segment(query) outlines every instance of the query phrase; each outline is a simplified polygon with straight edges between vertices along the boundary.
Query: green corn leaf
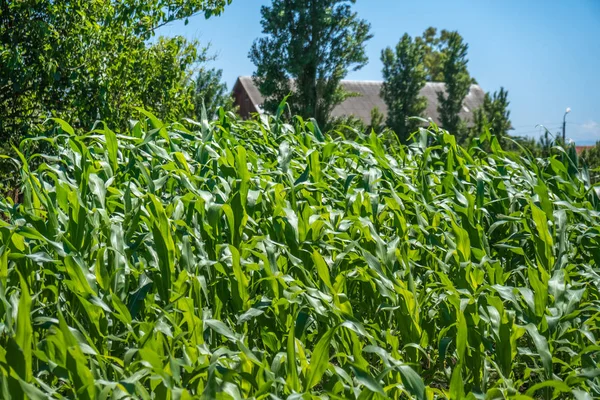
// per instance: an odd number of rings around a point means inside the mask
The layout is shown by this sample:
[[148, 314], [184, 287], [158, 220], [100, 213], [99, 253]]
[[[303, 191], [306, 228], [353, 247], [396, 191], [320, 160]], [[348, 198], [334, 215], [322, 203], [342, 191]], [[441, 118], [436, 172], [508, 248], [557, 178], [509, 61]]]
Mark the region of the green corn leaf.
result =
[[368, 135], [345, 124], [322, 133], [312, 120], [285, 116], [285, 103], [279, 117], [265, 114], [243, 121], [224, 109], [213, 122], [204, 110], [201, 123], [162, 121], [148, 112], [139, 112], [143, 120], [115, 133], [105, 128], [81, 134], [65, 125], [61, 135], [43, 134], [25, 141], [9, 155], [20, 162], [19, 192], [0, 191], [0, 398], [46, 398], [235, 399], [300, 398], [363, 399], [595, 398], [600, 387], [597, 290], [600, 240], [600, 201], [592, 185], [594, 170], [587, 176], [574, 149], [549, 148], [549, 158], [487, 131], [464, 148], [457, 137], [433, 125], [423, 126], [408, 144], [400, 143], [394, 132], [369, 130]]
[[337, 327], [328, 330], [320, 339], [313, 351], [309, 370], [305, 386], [309, 390], [319, 383], [323, 375], [329, 364], [329, 358], [330, 344]]
[[75, 134], [74, 130], [69, 123], [59, 118], [51, 118], [48, 120], [58, 123], [62, 130], [69, 135], [74, 136]]
[[154, 195], [150, 194], [149, 198], [151, 202], [151, 211], [154, 218], [152, 222], [152, 232], [154, 241], [159, 258], [160, 276], [156, 279], [159, 283], [161, 295], [165, 301], [169, 299], [171, 283], [171, 276], [174, 272], [174, 268], [175, 248], [172, 236], [170, 230], [170, 224], [164, 209], [161, 203]]
[[369, 373], [360, 368], [356, 366], [352, 366], [353, 371], [356, 379], [359, 383], [363, 385], [369, 390], [374, 393], [378, 394], [385, 397], [385, 393], [380, 383], [375, 380]]
[[423, 400], [425, 399], [425, 385], [421, 377], [410, 367], [406, 365], [401, 365], [398, 369], [401, 375], [403, 384], [407, 389], [416, 399]]
[[105, 137], [106, 143], [106, 148], [109, 160], [114, 174], [116, 174], [118, 170], [118, 144], [116, 134], [105, 126], [103, 132]]
[[555, 393], [568, 393], [572, 390], [569, 386], [562, 382], [558, 381], [545, 381], [532, 386], [532, 387], [527, 390], [526, 395], [533, 397], [538, 390], [545, 388], [553, 388]]
[[449, 399], [454, 400], [465, 399], [465, 394], [464, 385], [462, 373], [462, 364], [459, 363], [454, 369], [452, 373], [450, 384], [450, 394]]
[[288, 333], [287, 344], [287, 377], [286, 381], [291, 390], [295, 392], [300, 392], [300, 382], [298, 378], [298, 375], [296, 363], [296, 346], [294, 333], [295, 329], [292, 326]]
[[217, 333], [218, 333], [235, 342], [238, 338], [230, 329], [230, 328], [221, 321], [217, 320], [210, 319], [204, 321], [205, 325]]
[[532, 215], [538, 235], [536, 237], [538, 244], [538, 253], [543, 266], [548, 270], [552, 269], [554, 264], [553, 247], [553, 241], [545, 213], [535, 205], [531, 204]]
[[313, 262], [314, 262], [316, 267], [318, 276], [325, 285], [331, 292], [335, 292], [330, 280], [330, 273], [329, 268], [323, 258], [319, 252], [315, 250], [312, 255]]
[[547, 378], [552, 378], [552, 356], [549, 349], [547, 340], [541, 335], [536, 327], [532, 324], [527, 324], [525, 328], [529, 334], [542, 361]]

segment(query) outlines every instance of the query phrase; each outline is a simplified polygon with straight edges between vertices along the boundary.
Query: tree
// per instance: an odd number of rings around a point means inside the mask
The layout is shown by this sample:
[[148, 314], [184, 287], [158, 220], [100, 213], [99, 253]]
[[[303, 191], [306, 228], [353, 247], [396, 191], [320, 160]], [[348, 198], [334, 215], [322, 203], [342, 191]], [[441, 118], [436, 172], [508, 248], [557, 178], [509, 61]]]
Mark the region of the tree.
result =
[[481, 135], [486, 128], [490, 130], [491, 134], [496, 136], [499, 142], [504, 146], [504, 139], [508, 136], [508, 132], [511, 128], [509, 105], [508, 96], [508, 92], [502, 87], [499, 92], [494, 92], [491, 96], [489, 92], [485, 94], [483, 105], [474, 112], [474, 124], [472, 128], [472, 135]]
[[445, 91], [441, 91], [437, 93], [439, 104], [438, 109], [440, 116], [440, 121], [443, 128], [449, 131], [458, 137], [459, 141], [463, 141], [466, 137], [466, 125], [461, 119], [459, 114], [463, 106], [464, 99], [469, 92], [472, 81], [467, 68], [468, 61], [467, 56], [468, 46], [458, 32], [448, 32], [445, 41], [445, 46], [441, 53], [442, 67], [441, 71], [445, 85]]
[[205, 108], [208, 118], [212, 118], [217, 115], [218, 109], [222, 107], [227, 110], [233, 110], [233, 100], [227, 89], [227, 85], [222, 82], [222, 70], [216, 69], [206, 69], [202, 68], [199, 72], [195, 84], [195, 94], [194, 98], [195, 110], [195, 116], [198, 121], [202, 118], [202, 109]]
[[437, 29], [433, 27], [428, 27], [421, 37], [416, 38], [416, 41], [422, 43], [424, 51], [423, 61], [426, 73], [426, 80], [429, 82], [444, 82], [444, 77], [442, 71], [442, 53], [443, 47], [447, 40], [448, 34], [448, 30], [442, 30], [439, 36], [437, 34]]
[[266, 36], [255, 40], [249, 55], [257, 69], [254, 75], [255, 81], [266, 100], [263, 106], [267, 111], [274, 112], [284, 96], [293, 93], [288, 102], [292, 112], [306, 118], [314, 118], [323, 127], [328, 120], [332, 109], [349, 95], [341, 89], [340, 82], [350, 70], [358, 70], [366, 64], [365, 42], [371, 38], [369, 24], [358, 18], [351, 7], [357, 0], [274, 0], [271, 6], [263, 6], [261, 10], [263, 32]]
[[[101, 119], [115, 129], [125, 128], [136, 107], [143, 107], [165, 120], [177, 119], [185, 115], [192, 116], [194, 111], [192, 76], [196, 64], [207, 60], [207, 50], [180, 37], [149, 41], [157, 28], [169, 22], [203, 12], [207, 16], [221, 12], [229, 0], [128, 0], [124, 1], [108, 0], [0, 0], [0, 154], [11, 153], [11, 145], [18, 143], [23, 135], [35, 135], [40, 124], [50, 117], [61, 117], [77, 128], [90, 129], [96, 120]], [[13, 175], [12, 167], [0, 159], [0, 176], [7, 181]]]
[[464, 142], [467, 138], [468, 132], [465, 121], [461, 121], [459, 114], [462, 108], [464, 99], [469, 92], [471, 84], [477, 83], [470, 75], [467, 67], [468, 61], [467, 56], [468, 46], [458, 32], [454, 31], [441, 30], [439, 34], [436, 28], [430, 26], [418, 40], [423, 43], [425, 51], [424, 61], [427, 81], [445, 83], [445, 91], [438, 93], [440, 121], [443, 127], [458, 137], [459, 141]]
[[181, 38], [162, 39], [152, 44], [147, 44], [157, 28], [169, 22], [203, 12], [208, 16], [220, 12], [229, 0], [143, 0], [116, 1], [112, 0], [22, 0], [16, 1], [0, 0], [0, 139], [17, 138], [48, 117], [65, 115], [74, 125], [89, 128], [98, 117], [116, 125], [123, 125], [133, 106], [143, 106], [159, 114], [161, 118], [169, 119], [192, 109], [191, 94], [186, 84], [191, 75], [191, 66], [206, 59], [206, 50], [197, 48], [197, 43], [188, 42]]
[[[444, 72], [443, 74], [444, 53], [448, 46], [448, 42], [452, 34], [458, 34], [458, 33], [442, 29], [439, 34], [437, 28], [429, 27], [424, 32], [422, 36], [415, 39], [417, 41], [423, 44], [425, 53], [424, 58], [424, 62], [426, 74], [426, 80], [429, 82], [445, 82]], [[477, 82], [472, 76], [471, 79], [472, 83], [476, 84]]]
[[421, 41], [413, 41], [409, 35], [405, 34], [393, 50], [389, 47], [382, 51], [381, 59], [384, 65], [383, 70], [384, 83], [382, 89], [382, 96], [388, 107], [387, 125], [397, 134], [399, 139], [404, 142], [408, 139], [409, 135], [417, 129], [418, 121], [408, 119], [409, 117], [420, 116], [427, 106], [427, 99], [419, 94], [426, 83], [426, 74], [424, 63], [425, 47]]
[[378, 134], [382, 132], [386, 127], [384, 114], [380, 111], [378, 107], [374, 107], [371, 111], [370, 115], [371, 123], [368, 129], [369, 131], [371, 130]]

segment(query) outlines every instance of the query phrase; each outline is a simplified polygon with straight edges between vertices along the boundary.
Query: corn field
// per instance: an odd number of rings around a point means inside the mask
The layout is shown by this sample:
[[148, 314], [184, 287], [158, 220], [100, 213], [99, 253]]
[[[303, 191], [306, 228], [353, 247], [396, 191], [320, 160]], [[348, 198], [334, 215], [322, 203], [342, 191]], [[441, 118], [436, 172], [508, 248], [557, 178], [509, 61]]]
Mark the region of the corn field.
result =
[[89, 133], [76, 132], [64, 121], [56, 120], [58, 134], [34, 139], [52, 150], [45, 154], [30, 154], [32, 140], [24, 141], [14, 168], [21, 173], [23, 202], [0, 198], [0, 397], [4, 399], [432, 399], [591, 399], [600, 397], [600, 201], [573, 149], [557, 149], [550, 159], [537, 159], [504, 151], [493, 136], [482, 137], [468, 149], [459, 147], [452, 135], [434, 126], [419, 131], [410, 145], [385, 146], [375, 134], [347, 141], [341, 134], [323, 134], [314, 123], [297, 117], [287, 123], [279, 115], [244, 121], [222, 111], [217, 121], [166, 125], [141, 109], [142, 118], [128, 132], [116, 133], [101, 125]]

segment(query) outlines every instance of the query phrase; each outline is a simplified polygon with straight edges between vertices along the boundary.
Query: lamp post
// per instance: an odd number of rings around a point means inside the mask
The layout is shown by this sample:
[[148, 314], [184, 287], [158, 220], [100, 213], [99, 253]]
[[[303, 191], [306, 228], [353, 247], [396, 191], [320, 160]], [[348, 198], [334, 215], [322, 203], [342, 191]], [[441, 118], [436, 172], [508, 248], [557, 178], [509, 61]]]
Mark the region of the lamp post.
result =
[[563, 146], [565, 145], [566, 141], [566, 118], [567, 114], [571, 112], [571, 108], [569, 107], [567, 107], [563, 118], [563, 129], [562, 136]]

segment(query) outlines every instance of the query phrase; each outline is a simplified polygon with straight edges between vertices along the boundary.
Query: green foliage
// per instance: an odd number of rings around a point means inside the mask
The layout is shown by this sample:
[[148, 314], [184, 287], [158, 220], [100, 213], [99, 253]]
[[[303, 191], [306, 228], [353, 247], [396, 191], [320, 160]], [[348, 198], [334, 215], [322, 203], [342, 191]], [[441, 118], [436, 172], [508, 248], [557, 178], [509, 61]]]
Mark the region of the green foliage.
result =
[[508, 96], [508, 92], [502, 87], [499, 92], [495, 92], [491, 96], [489, 92], [485, 95], [483, 105], [474, 112], [474, 125], [472, 128], [471, 136], [478, 136], [484, 133], [484, 129], [488, 129], [504, 147], [506, 146], [505, 139], [508, 135], [511, 128], [509, 105]]
[[204, 108], [209, 119], [217, 116], [220, 107], [228, 111], [232, 111], [234, 107], [232, 97], [227, 89], [227, 85], [222, 82], [222, 70], [202, 68], [198, 73], [195, 84], [195, 90], [194, 103], [196, 120], [199, 121], [203, 119], [201, 116]]
[[[314, 123], [297, 117], [288, 123], [272, 116], [244, 122], [222, 111], [218, 121], [200, 124], [192, 132], [180, 124], [166, 125], [145, 111], [147, 117], [119, 135], [104, 127], [82, 134], [58, 119], [61, 135], [43, 138], [56, 155], [19, 154], [24, 196], [22, 204], [0, 199], [0, 362], [2, 398], [125, 398], [236, 399], [247, 398], [420, 399], [443, 398], [534, 399], [599, 397], [600, 274], [600, 201], [577, 167], [577, 158], [570, 149], [542, 161], [505, 152], [493, 136], [484, 135], [467, 150], [456, 145], [455, 137], [434, 127], [420, 130], [414, 143], [386, 150], [375, 133], [351, 141], [324, 135]], [[44, 162], [34, 171], [27, 167], [37, 158]]]
[[190, 66], [205, 59], [205, 52], [197, 49], [197, 43], [188, 43], [182, 38], [162, 39], [151, 45], [146, 44], [155, 28], [171, 21], [186, 17], [198, 11], [204, 11], [209, 14], [221, 10], [227, 0], [210, 0], [180, 1], [166, 0], [140, 1], [135, 0], [115, 1], [20, 0], [0, 3], [0, 109], [0, 137], [4, 140], [22, 135], [50, 116], [66, 116], [78, 126], [89, 129], [98, 117], [122, 128], [133, 107], [142, 105], [169, 120], [177, 113], [185, 113], [191, 106], [189, 88], [181, 83], [189, 78]]
[[385, 119], [386, 119], [384, 115], [379, 109], [378, 107], [374, 107], [371, 111], [370, 116], [371, 121], [370, 130], [376, 131], [374, 132], [376, 133], [380, 133], [386, 128]]
[[[206, 49], [181, 37], [165, 38], [150, 41], [156, 28], [174, 20], [187, 17], [197, 12], [204, 12], [207, 16], [221, 11], [230, 0], [153, 0], [149, 1], [129, 0], [123, 1], [101, 0], [26, 0], [10, 1], [2, 0], [0, 7], [0, 154], [12, 154], [11, 145], [18, 145], [22, 136], [36, 136], [37, 126], [50, 117], [68, 118], [76, 128], [91, 129], [96, 121], [100, 119], [119, 129], [126, 129], [135, 107], [144, 107], [162, 118], [170, 120], [194, 116], [194, 92], [191, 78], [196, 65], [207, 60]], [[0, 162], [0, 176], [11, 188], [17, 183], [11, 166]]]
[[426, 83], [426, 72], [424, 66], [425, 47], [421, 41], [413, 41], [409, 35], [405, 34], [396, 46], [395, 51], [388, 47], [382, 51], [381, 58], [383, 65], [383, 73], [384, 81], [382, 89], [382, 96], [388, 107], [388, 113], [387, 126], [395, 132], [401, 141], [406, 142], [410, 134], [418, 128], [420, 122], [409, 117], [420, 117], [427, 106], [427, 101], [425, 97], [420, 96], [420, 92]]
[[590, 171], [590, 178], [593, 183], [600, 183], [600, 140], [592, 147], [584, 149], [581, 154], [581, 158], [585, 161]]
[[444, 45], [447, 41], [449, 33], [447, 30], [441, 30], [440, 35], [438, 35], [437, 28], [430, 27], [425, 30], [422, 36], [415, 40], [422, 42], [424, 49], [424, 60], [423, 58], [426, 74], [426, 80], [429, 82], [444, 82], [444, 78], [442, 64], [442, 52]]
[[[353, 115], [345, 115], [337, 117], [332, 117], [329, 122], [325, 127], [325, 131], [333, 131], [337, 130], [346, 131], [355, 131], [359, 133], [366, 133], [369, 128], [362, 119]], [[356, 137], [356, 134], [344, 137], [348, 139]]]
[[440, 121], [441, 125], [447, 130], [456, 134], [460, 143], [466, 139], [466, 126], [465, 122], [461, 120], [459, 114], [463, 106], [463, 101], [469, 92], [472, 81], [467, 68], [468, 61], [467, 56], [468, 46], [458, 32], [448, 32], [444, 42], [445, 46], [441, 53], [441, 60], [442, 66], [441, 71], [445, 84], [445, 91], [438, 94]]
[[504, 138], [504, 141], [509, 150], [513, 151], [518, 154], [522, 154], [528, 152], [534, 157], [540, 157], [547, 158], [552, 156], [551, 147], [546, 147], [542, 142], [538, 142], [535, 138], [530, 137], [512, 136], [508, 136]]
[[522, 154], [525, 152], [529, 152], [532, 156], [537, 157], [547, 158], [553, 155], [560, 155], [562, 150], [560, 142], [555, 140], [552, 134], [547, 130], [538, 140], [532, 137], [508, 136], [504, 137], [505, 144], [508, 149], [518, 154]]
[[544, 157], [548, 157], [551, 153], [551, 150], [556, 140], [552, 138], [550, 132], [546, 129], [543, 135], [540, 137], [539, 142], [541, 153]]
[[406, 141], [410, 133], [419, 127], [420, 121], [406, 118], [420, 116], [427, 106], [426, 98], [420, 97], [420, 91], [426, 82], [444, 82], [445, 90], [437, 93], [439, 118], [443, 127], [454, 133], [461, 144], [466, 145], [472, 137], [480, 136], [493, 121], [493, 130], [501, 129], [504, 133], [510, 126], [507, 109], [508, 103], [504, 89], [485, 100], [484, 110], [475, 115], [474, 127], [468, 129], [467, 122], [461, 120], [460, 115], [464, 100], [475, 80], [471, 78], [467, 68], [467, 54], [468, 46], [458, 32], [443, 30], [438, 34], [437, 28], [431, 27], [413, 41], [408, 34], [404, 35], [394, 51], [388, 47], [382, 52], [384, 87], [382, 94], [390, 111], [388, 115], [388, 126], [396, 132], [402, 141]]
[[[450, 31], [443, 29], [438, 33], [438, 29], [433, 27], [429, 27], [424, 32], [422, 36], [416, 38], [415, 40], [424, 46], [424, 63], [426, 74], [426, 80], [429, 82], [445, 82], [444, 65], [446, 61], [452, 36], [458, 36], [462, 41], [462, 37], [455, 31]], [[477, 83], [475, 79], [471, 78], [472, 83]]]
[[292, 112], [307, 119], [314, 118], [322, 127], [328, 123], [331, 111], [349, 95], [342, 90], [340, 82], [347, 74], [349, 70], [358, 70], [366, 64], [365, 42], [371, 38], [369, 25], [366, 21], [359, 19], [351, 7], [357, 0], [274, 0], [271, 6], [263, 6], [261, 10], [263, 32], [266, 36], [255, 40], [249, 55], [252, 61], [257, 67], [254, 78], [265, 99], [264, 109], [274, 114], [281, 100], [289, 94], [294, 94], [287, 99]]

